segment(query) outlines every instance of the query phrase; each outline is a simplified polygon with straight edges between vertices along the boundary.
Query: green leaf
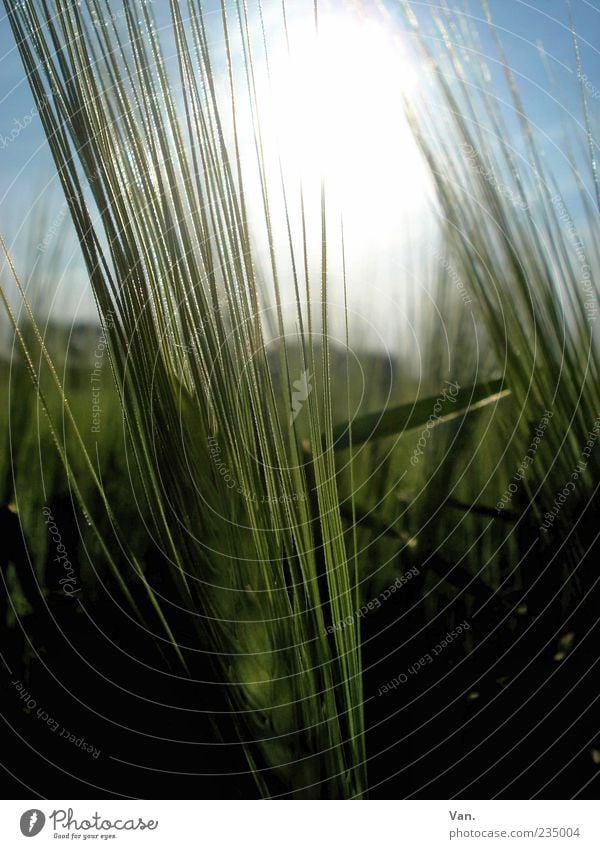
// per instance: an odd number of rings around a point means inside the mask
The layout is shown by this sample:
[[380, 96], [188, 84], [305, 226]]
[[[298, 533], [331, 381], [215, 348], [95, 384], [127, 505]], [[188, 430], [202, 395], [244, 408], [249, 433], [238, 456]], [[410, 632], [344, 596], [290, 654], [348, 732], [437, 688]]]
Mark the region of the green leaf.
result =
[[[413, 403], [393, 407], [363, 416], [336, 426], [333, 431], [333, 444], [335, 450], [340, 450], [376, 439], [394, 435], [401, 435], [408, 431], [425, 426], [434, 427], [457, 417], [471, 413], [510, 394], [510, 390], [503, 388], [503, 381], [499, 379], [473, 385], [460, 389], [456, 383], [449, 384], [436, 395]], [[436, 411], [436, 404], [442, 409]], [[324, 436], [321, 441], [325, 444]]]

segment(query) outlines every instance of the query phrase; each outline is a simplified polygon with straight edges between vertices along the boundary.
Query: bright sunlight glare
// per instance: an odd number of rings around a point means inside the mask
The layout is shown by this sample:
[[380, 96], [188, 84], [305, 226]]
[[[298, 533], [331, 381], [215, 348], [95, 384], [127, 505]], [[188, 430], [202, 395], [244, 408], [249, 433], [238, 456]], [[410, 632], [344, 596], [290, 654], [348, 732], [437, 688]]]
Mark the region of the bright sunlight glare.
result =
[[[378, 20], [360, 19], [348, 11], [320, 15], [317, 31], [311, 15], [296, 16], [290, 28], [289, 53], [284, 45], [272, 56], [272, 78], [271, 119], [282, 155], [284, 170], [290, 174], [299, 173], [305, 182], [324, 178], [329, 193], [336, 194], [348, 212], [353, 207], [364, 208], [365, 204], [384, 205], [389, 212], [399, 201], [389, 193], [387, 182], [397, 167], [396, 159], [414, 154], [414, 144], [409, 135], [403, 115], [401, 96], [416, 84], [416, 73], [400, 50], [400, 43], [387, 34]], [[406, 167], [407, 191], [415, 188], [419, 174]]]
[[[304, 237], [300, 215], [300, 189], [306, 213], [309, 264], [314, 272], [319, 272], [321, 235], [321, 185], [324, 189], [329, 242], [335, 244], [335, 234], [343, 225], [350, 312], [364, 324], [361, 336], [378, 337], [377, 346], [397, 328], [396, 311], [404, 312], [409, 293], [403, 263], [410, 242], [413, 254], [427, 227], [432, 198], [429, 177], [407, 123], [403, 108], [403, 97], [409, 96], [419, 82], [417, 71], [402, 40], [402, 35], [375, 13], [357, 12], [351, 4], [320, 4], [317, 26], [310, 4], [286, 4], [286, 19], [275, 13], [265, 18], [266, 61], [258, 67], [256, 107], [267, 171], [277, 245], [288, 245], [284, 225], [286, 212], [281, 185], [283, 181], [294, 242], [301, 257]], [[330, 302], [342, 303], [342, 262], [340, 252], [329, 251]], [[258, 190], [252, 193], [255, 205], [261, 196]], [[291, 288], [283, 296], [293, 299]]]

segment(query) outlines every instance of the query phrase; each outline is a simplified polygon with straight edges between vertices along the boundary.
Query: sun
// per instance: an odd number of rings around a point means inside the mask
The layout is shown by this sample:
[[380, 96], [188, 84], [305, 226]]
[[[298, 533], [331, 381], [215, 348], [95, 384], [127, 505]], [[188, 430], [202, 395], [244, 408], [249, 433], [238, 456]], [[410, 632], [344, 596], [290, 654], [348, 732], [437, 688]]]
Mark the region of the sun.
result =
[[[321, 240], [321, 219], [324, 202], [329, 229], [328, 246], [335, 245], [334, 229], [343, 224], [351, 309], [365, 315], [370, 310], [369, 320], [382, 325], [373, 311], [374, 300], [381, 306], [385, 321], [390, 314], [390, 298], [397, 300], [399, 281], [398, 262], [405, 249], [409, 231], [414, 236], [424, 222], [430, 199], [430, 178], [405, 116], [404, 101], [419, 86], [418, 70], [403, 39], [405, 35], [371, 6], [367, 15], [350, 3], [320, 3], [316, 20], [313, 3], [285, 3], [285, 20], [276, 12], [264, 19], [265, 60], [254, 62], [254, 130], [243, 153], [246, 161], [252, 161], [252, 148], [259, 143], [263, 162], [262, 185], [256, 180], [248, 200], [259, 220], [264, 189], [266, 185], [274, 239], [281, 269], [288, 240], [284, 222], [289, 222], [292, 241], [301, 257], [308, 242], [308, 262], [317, 280]], [[331, 299], [342, 298], [340, 256], [330, 249], [328, 259]], [[375, 286], [382, 296], [373, 298]], [[304, 218], [300, 221], [300, 197]], [[268, 253], [265, 237], [263, 256]]]
[[366, 17], [340, 5], [320, 13], [316, 24], [313, 15], [304, 13], [288, 16], [288, 39], [285, 44], [278, 43], [270, 58], [269, 122], [275, 134], [285, 168], [307, 180], [316, 178], [326, 181], [330, 190], [348, 190], [343, 197], [359, 203], [373, 193], [374, 183], [380, 184], [412, 142], [402, 110], [402, 96], [415, 87], [417, 76], [397, 35], [386, 30], [379, 16]]

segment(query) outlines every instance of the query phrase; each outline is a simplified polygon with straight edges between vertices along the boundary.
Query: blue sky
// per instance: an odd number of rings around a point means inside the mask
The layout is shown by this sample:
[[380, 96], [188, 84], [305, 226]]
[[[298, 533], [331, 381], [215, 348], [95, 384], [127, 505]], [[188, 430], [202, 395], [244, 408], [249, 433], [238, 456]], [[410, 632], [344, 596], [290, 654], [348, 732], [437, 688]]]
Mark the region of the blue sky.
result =
[[[566, 198], [575, 184], [566, 167], [563, 148], [563, 132], [566, 127], [583, 151], [585, 144], [581, 106], [581, 90], [577, 79], [572, 39], [564, 0], [490, 0], [490, 6], [511, 67], [518, 82], [528, 116], [536, 129], [536, 137], [551, 168], [559, 175]], [[57, 189], [50, 156], [7, 21], [3, 15], [0, 25], [0, 227], [18, 262], [24, 268], [31, 262], [32, 231], [49, 231], [62, 216], [63, 201]], [[587, 0], [572, 0], [573, 16], [578, 38], [592, 125], [597, 126], [600, 104], [600, 8]], [[65, 277], [61, 302], [70, 310], [77, 310], [77, 302], [86, 313], [91, 302], [83, 286], [75, 282], [84, 275], [77, 250], [66, 234], [67, 221], [62, 226], [61, 246], [67, 257], [69, 270]], [[496, 57], [492, 39], [482, 22], [482, 10], [477, 0], [466, 2], [447, 1], [453, 14], [463, 14], [479, 28], [484, 53]], [[413, 8], [426, 29], [432, 10], [439, 10], [443, 3], [412, 2]], [[489, 57], [488, 62], [499, 96], [506, 97], [500, 65]], [[155, 0], [152, 7], [157, 11], [159, 22], [166, 19], [168, 4], [165, 0]], [[292, 0], [291, 6], [311, 13], [313, 3], [308, 0]], [[540, 42], [544, 47], [553, 82], [549, 83], [539, 50]], [[587, 186], [592, 190], [589, 167], [585, 162], [582, 173]], [[514, 116], [507, 110], [508, 126], [515, 126]], [[265, 0], [265, 9], [270, 3], [278, 4], [278, 0]]]

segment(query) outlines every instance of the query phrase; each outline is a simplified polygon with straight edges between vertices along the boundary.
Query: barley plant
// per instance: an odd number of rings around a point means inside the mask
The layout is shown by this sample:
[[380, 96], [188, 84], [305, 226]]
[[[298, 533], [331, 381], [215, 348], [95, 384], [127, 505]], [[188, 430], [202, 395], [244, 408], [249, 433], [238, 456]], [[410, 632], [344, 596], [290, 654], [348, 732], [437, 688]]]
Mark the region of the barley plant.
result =
[[[4, 248], [12, 282], [2, 291], [14, 332], [19, 384], [6, 433], [22, 437], [3, 456], [3, 500], [19, 513], [39, 562], [49, 544], [36, 511], [24, 497], [25, 454], [38, 444], [61, 460], [55, 474], [81, 520], [89, 557], [85, 580], [91, 585], [106, 566], [119, 598], [177, 679], [196, 680], [200, 656], [225, 699], [213, 718], [217, 740], [230, 720], [258, 789], [266, 797], [365, 799], [372, 784], [368, 710], [386, 674], [369, 621], [371, 600], [414, 579], [431, 623], [456, 592], [467, 593], [469, 617], [486, 604], [500, 630], [513, 628], [517, 596], [539, 612], [552, 602], [564, 606], [592, 592], [598, 448], [600, 385], [597, 338], [598, 252], [593, 115], [584, 109], [591, 150], [571, 155], [592, 173], [578, 172], [574, 210], [540, 154], [485, 0], [478, 12], [487, 24], [517, 123], [508, 125], [477, 55], [479, 31], [441, 2], [424, 29], [410, 3], [355, 4], [359, 20], [377, 18], [410, 39], [413, 61], [428, 71], [419, 88], [401, 87], [387, 107], [409, 126], [426, 182], [433, 225], [428, 243], [389, 239], [390, 257], [411, 250], [422, 297], [407, 304], [416, 340], [413, 346], [399, 317], [390, 361], [371, 352], [348, 307], [351, 289], [369, 287], [353, 266], [353, 241], [340, 190], [324, 176], [293, 173], [275, 142], [266, 106], [278, 79], [271, 65], [274, 49], [294, 52], [293, 17], [300, 15], [313, 39], [326, 24], [328, 3], [283, 4], [69, 0], [5, 0], [6, 10], [82, 253], [108, 353], [102, 366], [103, 412], [91, 434], [66, 367], [61, 368], [21, 274]], [[394, 645], [407, 638], [409, 603], [401, 601], [387, 634]], [[25, 597], [44, 596], [44, 573], [35, 567], [17, 580]], [[157, 584], [136, 541], [146, 534], [160, 554], [161, 583]], [[460, 651], [474, 651], [475, 627]], [[9, 288], [22, 295], [18, 315]], [[264, 22], [277, 19], [277, 40]]]

